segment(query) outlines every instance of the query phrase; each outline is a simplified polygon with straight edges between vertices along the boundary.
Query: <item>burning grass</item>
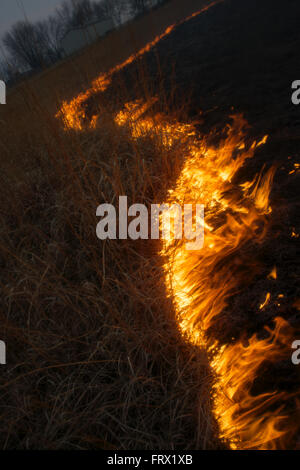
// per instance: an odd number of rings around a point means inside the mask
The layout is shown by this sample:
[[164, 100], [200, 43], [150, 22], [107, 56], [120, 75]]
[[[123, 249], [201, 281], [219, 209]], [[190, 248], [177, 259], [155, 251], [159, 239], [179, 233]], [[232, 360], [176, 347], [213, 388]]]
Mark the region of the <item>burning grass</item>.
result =
[[205, 353], [186, 344], [181, 337], [176, 323], [171, 300], [166, 294], [163, 279], [163, 269], [158, 242], [109, 241], [100, 244], [95, 235], [97, 204], [104, 202], [114, 202], [118, 195], [127, 194], [130, 201], [147, 203], [163, 201], [168, 183], [179, 170], [184, 146], [179, 135], [168, 150], [163, 147], [158, 134], [133, 141], [128, 128], [121, 131], [108, 113], [97, 132], [64, 133], [57, 121], [48, 119], [37, 106], [35, 124], [40, 132], [32, 134], [32, 165], [18, 182], [2, 174], [1, 200], [7, 202], [1, 206], [1, 337], [7, 342], [8, 364], [2, 371], [0, 388], [1, 404], [1, 448], [92, 448], [113, 449], [218, 448], [216, 427], [210, 414], [210, 391], [212, 378]]
[[[85, 449], [144, 449], [295, 448], [298, 444], [298, 376], [290, 362], [291, 346], [297, 324], [282, 288], [281, 258], [270, 255], [276, 238], [286, 247], [297, 238], [296, 222], [288, 233], [294, 208], [273, 204], [271, 193], [276, 166], [269, 164], [264, 168], [257, 156], [268, 142], [267, 136], [247, 137], [249, 129], [241, 115], [235, 115], [221, 132], [201, 135], [198, 123], [188, 119], [188, 109], [175, 109], [162, 85], [157, 94], [151, 94], [151, 79], [147, 79], [143, 68], [136, 101], [128, 101], [129, 90], [114, 85], [109, 79], [134, 60], [129, 60], [103, 74], [70, 102], [64, 102], [57, 117], [64, 119], [64, 124], [46, 111], [30, 88], [23, 88], [24, 98], [31, 110], [24, 116], [10, 115], [5, 128], [12, 134], [2, 140], [3, 151], [17, 160], [24, 160], [24, 174], [14, 174], [12, 166], [2, 173], [1, 192], [1, 244], [0, 248], [2, 307], [0, 320], [1, 338], [7, 342], [8, 362], [0, 381], [1, 416], [0, 433], [2, 448]], [[180, 243], [139, 240], [109, 240], [100, 243], [96, 236], [96, 207], [102, 203], [116, 203], [120, 195], [128, 195], [128, 203], [198, 202], [205, 204], [206, 218], [205, 248], [199, 253], [184, 252]], [[94, 104], [92, 99], [101, 97], [101, 91], [110, 91], [110, 100]], [[297, 168], [292, 161], [287, 171], [292, 179]]]
[[[273, 170], [232, 192], [231, 181], [235, 173], [265, 140], [246, 145], [243, 135], [245, 122], [238, 116], [233, 127], [224, 130], [224, 141], [214, 150], [199, 140], [192, 124], [178, 124], [174, 118], [151, 113], [155, 100], [146, 105], [128, 103], [119, 114], [106, 112], [95, 129], [63, 132], [56, 120], [45, 120], [41, 114], [39, 144], [33, 143], [39, 167], [31, 170], [13, 192], [6, 179], [1, 183], [2, 199], [9, 202], [2, 210], [2, 241], [1, 250], [3, 309], [1, 330], [8, 346], [8, 366], [1, 385], [2, 422], [10, 432], [2, 431], [4, 448], [107, 448], [115, 449], [148, 448], [219, 448], [219, 433], [235, 447], [265, 448], [274, 447], [281, 433], [277, 426], [287, 416], [278, 410], [289, 397], [278, 392], [275, 397], [265, 392], [252, 398], [251, 389], [268, 350], [270, 361], [282, 359], [290, 349], [278, 346], [275, 340], [282, 328], [278, 323], [272, 340], [249, 338], [249, 346], [240, 341], [220, 347], [210, 330], [227, 305], [227, 299], [240, 284], [234, 277], [240, 272], [239, 256], [247, 263], [248, 279], [251, 265], [257, 275], [257, 269], [242, 252], [247, 239], [255, 245], [265, 238]], [[127, 194], [130, 203], [162, 203], [170, 198], [199, 201], [200, 195], [185, 193], [188, 187], [200, 192], [212, 219], [205, 222], [210, 225], [216, 220], [217, 230], [206, 233], [206, 255], [188, 252], [188, 258], [181, 254], [180, 246], [164, 247], [157, 241], [109, 241], [100, 243], [95, 235], [97, 205], [105, 202], [114, 203], [120, 195]], [[226, 213], [231, 227], [219, 223], [224, 219], [222, 212]], [[240, 415], [239, 407], [245, 408], [246, 423]], [[233, 219], [233, 209], [239, 214], [240, 221]], [[240, 149], [240, 157], [231, 157], [236, 149]], [[245, 207], [239, 198], [247, 193]], [[249, 365], [253, 367], [253, 377], [249, 379]]]

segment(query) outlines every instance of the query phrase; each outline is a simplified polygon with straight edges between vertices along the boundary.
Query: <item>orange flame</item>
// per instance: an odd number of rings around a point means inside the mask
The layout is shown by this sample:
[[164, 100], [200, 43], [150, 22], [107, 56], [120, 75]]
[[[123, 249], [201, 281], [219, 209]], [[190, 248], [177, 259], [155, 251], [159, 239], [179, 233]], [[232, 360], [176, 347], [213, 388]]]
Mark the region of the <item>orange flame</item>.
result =
[[[214, 415], [218, 423], [221, 437], [228, 441], [232, 449], [273, 449], [282, 447], [281, 440], [291, 428], [289, 417], [283, 410], [283, 405], [290, 397], [282, 392], [253, 395], [251, 389], [262, 364], [279, 360], [287, 354], [291, 336], [287, 323], [281, 318], [276, 318], [274, 330], [267, 329], [268, 337], [261, 340], [256, 334], [247, 339], [239, 337], [229, 344], [222, 344], [209, 333], [209, 329], [214, 326], [216, 318], [224, 311], [229, 299], [239, 286], [238, 268], [241, 264], [240, 253], [246, 243], [250, 240], [260, 243], [265, 237], [271, 212], [269, 197], [275, 168], [260, 173], [251, 181], [238, 185], [234, 181], [234, 177], [245, 161], [253, 156], [256, 149], [267, 141], [267, 136], [251, 145], [246, 145], [245, 132], [246, 123], [240, 115], [233, 117], [233, 123], [227, 130], [227, 136], [217, 148], [209, 147], [205, 138], [199, 138], [193, 125], [169, 121], [161, 116], [154, 120], [144, 115], [156, 98], [146, 104], [139, 101], [128, 103], [115, 117], [115, 122], [120, 126], [127, 125], [134, 139], [150, 133], [160, 134], [163, 147], [170, 148], [179, 135], [186, 146], [184, 165], [174, 188], [170, 189], [165, 202], [172, 206], [175, 202], [181, 205], [192, 203], [205, 204], [205, 236], [204, 249], [197, 251], [185, 251], [185, 240], [175, 242], [174, 237], [164, 241], [161, 255], [165, 261], [164, 270], [167, 290], [174, 303], [178, 324], [184, 336], [192, 343], [206, 349], [215, 378], [212, 396]], [[96, 92], [106, 90], [114, 74], [148, 51], [159, 41], [174, 29], [173, 25], [140, 51], [93, 82], [91, 88], [68, 103], [63, 102], [57, 117], [63, 118], [66, 128], [82, 131], [85, 114], [83, 103]], [[95, 127], [98, 116], [92, 116], [89, 126]], [[276, 280], [276, 270], [269, 275]], [[268, 293], [262, 309], [270, 299]], [[247, 274], [251, 277], [251, 266]], [[199, 15], [200, 11], [191, 16]]]
[[[61, 118], [63, 121], [66, 129], [71, 129], [79, 131], [84, 127], [83, 123], [86, 116], [83, 105], [86, 101], [86, 100], [99, 92], [104, 92], [109, 86], [114, 75], [143, 55], [148, 52], [165, 37], [169, 35], [177, 26], [206, 11], [213, 6], [224, 1], [222, 0], [217, 0], [212, 2], [183, 20], [166, 28], [164, 32], [156, 37], [144, 47], [134, 54], [129, 57], [122, 63], [117, 65], [107, 72], [102, 74], [92, 82], [91, 88], [81, 93], [69, 102], [63, 101], [59, 111], [56, 115], [57, 118]], [[94, 127], [97, 116], [93, 116], [90, 123], [90, 127]]]
[[[287, 334], [288, 324], [280, 317], [276, 318], [274, 331], [267, 329], [269, 336], [265, 339], [260, 339], [255, 335], [251, 336], [246, 343], [240, 338], [232, 344], [222, 345], [208, 335], [209, 328], [213, 327], [215, 318], [225, 309], [228, 300], [239, 281], [234, 275], [234, 263], [238, 261], [239, 251], [248, 240], [253, 239], [259, 244], [265, 237], [270, 213], [269, 196], [275, 168], [270, 168], [264, 175], [260, 174], [251, 181], [238, 186], [232, 183], [233, 178], [246, 159], [253, 157], [256, 148], [266, 142], [267, 135], [259, 142], [254, 142], [246, 148], [244, 130], [246, 123], [241, 116], [234, 116], [226, 138], [217, 149], [208, 147], [205, 139], [199, 139], [195, 130], [191, 124], [170, 123], [162, 119], [153, 119], [142, 116], [152, 103], [145, 104], [137, 101], [125, 105], [124, 109], [115, 118], [116, 124], [129, 126], [133, 139], [152, 132], [161, 133], [165, 136], [163, 145], [168, 146], [181, 134], [188, 144], [184, 166], [174, 188], [170, 190], [166, 201], [169, 205], [191, 203], [206, 204], [205, 247], [199, 251], [185, 251], [184, 242], [176, 240], [172, 237], [164, 242], [161, 255], [166, 259], [165, 276], [167, 289], [174, 302], [179, 326], [185, 337], [194, 344], [206, 348], [216, 378], [213, 391], [213, 411], [219, 425], [221, 437], [228, 441], [232, 449], [271, 449], [280, 447], [282, 438], [290, 429], [288, 417], [282, 411], [282, 404], [290, 397], [282, 393], [265, 393], [255, 396], [251, 395], [251, 387], [264, 361], [274, 362], [288, 355], [291, 333]], [[261, 309], [271, 300], [269, 292]], [[276, 267], [269, 275], [276, 280]], [[215, 222], [222, 218], [222, 224]], [[238, 150], [237, 157], [232, 156]]]
[[260, 308], [259, 306], [260, 310], [263, 310], [266, 305], [268, 305], [269, 302], [271, 298], [271, 294], [268, 292], [266, 295], [266, 297], [264, 301], [260, 306]]
[[268, 279], [271, 279], [276, 280], [277, 278], [277, 269], [275, 265], [270, 273], [269, 272]]

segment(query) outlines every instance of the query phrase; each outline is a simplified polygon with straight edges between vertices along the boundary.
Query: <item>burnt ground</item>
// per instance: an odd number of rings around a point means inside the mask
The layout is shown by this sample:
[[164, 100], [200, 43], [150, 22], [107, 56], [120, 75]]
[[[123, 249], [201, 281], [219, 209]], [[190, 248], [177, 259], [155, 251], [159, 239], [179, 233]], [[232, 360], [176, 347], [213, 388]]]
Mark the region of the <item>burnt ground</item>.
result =
[[[202, 14], [177, 27], [175, 31], [163, 40], [149, 53], [113, 77], [111, 87], [104, 93], [86, 103], [87, 112], [92, 114], [98, 103], [108, 102], [116, 89], [127, 89], [127, 100], [143, 96], [145, 90], [139, 86], [141, 73], [151, 76], [150, 95], [154, 95], [163, 89], [168, 103], [176, 109], [184, 102], [185, 118], [199, 121], [199, 131], [206, 134], [213, 128], [222, 129], [233, 111], [242, 113], [250, 124], [250, 135], [259, 138], [266, 134], [270, 136], [266, 145], [258, 149], [254, 158], [249, 160], [238, 176], [241, 181], [252, 178], [265, 164], [267, 168], [276, 163], [277, 169], [271, 195], [272, 214], [271, 228], [262, 246], [250, 245], [246, 248], [248, 257], [255, 257], [261, 266], [259, 274], [242, 286], [243, 293], [233, 297], [227, 309], [218, 320], [212, 334], [222, 341], [229, 342], [233, 336], [258, 334], [263, 336], [265, 324], [271, 326], [275, 316], [283, 316], [298, 332], [300, 327], [299, 304], [299, 238], [291, 236], [292, 232], [300, 234], [299, 217], [299, 176], [295, 173], [289, 174], [294, 168], [293, 164], [300, 161], [300, 107], [291, 103], [291, 83], [300, 77], [300, 30], [299, 26], [300, 4], [298, 0], [226, 0]], [[255, 391], [278, 390], [297, 391], [299, 387], [299, 368], [292, 366], [288, 358], [262, 372], [265, 380], [254, 385]], [[271, 301], [259, 315], [255, 313], [265, 298], [267, 292], [271, 292]], [[279, 276], [276, 281], [266, 277], [275, 265]], [[165, 102], [159, 105], [164, 111]], [[278, 301], [280, 293], [284, 296]]]

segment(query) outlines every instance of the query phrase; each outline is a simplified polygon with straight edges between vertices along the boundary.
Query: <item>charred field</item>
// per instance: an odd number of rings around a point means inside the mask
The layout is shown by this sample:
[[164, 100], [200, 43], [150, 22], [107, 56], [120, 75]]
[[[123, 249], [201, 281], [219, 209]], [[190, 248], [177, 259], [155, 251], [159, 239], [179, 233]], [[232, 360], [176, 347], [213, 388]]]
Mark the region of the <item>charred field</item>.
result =
[[[0, 380], [1, 413], [0, 444], [3, 448], [40, 449], [299, 449], [299, 367], [291, 362], [293, 340], [300, 339], [299, 296], [299, 204], [300, 110], [291, 102], [291, 83], [300, 76], [298, 53], [300, 45], [298, 1], [225, 0], [214, 4], [190, 2], [186, 18], [171, 26], [166, 15], [164, 33], [123, 60], [118, 59], [103, 71], [95, 62], [88, 78], [73, 86], [70, 72], [68, 97], [63, 100], [63, 88], [45, 97], [35, 90], [39, 79], [23, 84], [14, 95], [16, 109], [26, 108], [21, 117], [12, 107], [7, 112], [5, 133], [0, 132], [5, 161], [1, 189], [2, 242], [0, 255], [2, 296], [1, 337], [8, 346], [8, 361]], [[182, 244], [152, 240], [96, 240], [95, 233], [97, 204], [115, 201], [125, 193], [130, 203], [199, 202], [205, 205], [206, 223], [204, 248], [196, 253], [184, 253]]]

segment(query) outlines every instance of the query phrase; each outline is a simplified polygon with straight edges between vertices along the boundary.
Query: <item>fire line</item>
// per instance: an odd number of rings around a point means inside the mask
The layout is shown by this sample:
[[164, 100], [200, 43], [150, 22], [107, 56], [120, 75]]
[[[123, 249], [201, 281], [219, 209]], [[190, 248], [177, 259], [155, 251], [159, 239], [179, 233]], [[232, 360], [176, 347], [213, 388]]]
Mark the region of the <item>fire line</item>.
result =
[[[280, 317], [276, 317], [274, 330], [266, 328], [267, 336], [262, 339], [254, 334], [246, 340], [240, 337], [227, 344], [222, 344], [209, 333], [219, 315], [225, 310], [229, 299], [238, 287], [239, 254], [249, 239], [259, 244], [266, 236], [272, 211], [269, 199], [275, 169], [271, 167], [268, 171], [259, 173], [253, 180], [239, 185], [233, 182], [237, 172], [244, 164], [247, 159], [252, 158], [258, 146], [266, 144], [267, 135], [261, 141], [246, 145], [245, 134], [246, 122], [241, 115], [233, 116], [233, 123], [227, 130], [227, 135], [217, 148], [209, 147], [205, 137], [200, 138], [192, 125], [171, 121], [161, 116], [154, 120], [144, 115], [156, 98], [146, 104], [139, 101], [126, 104], [115, 117], [116, 125], [129, 127], [133, 140], [145, 135], [160, 132], [164, 148], [170, 148], [174, 140], [180, 135], [186, 144], [183, 167], [174, 188], [170, 190], [165, 202], [171, 205], [177, 203], [181, 205], [201, 203], [205, 205], [205, 241], [202, 250], [191, 252], [184, 249], [185, 240], [179, 241], [172, 237], [164, 242], [161, 254], [164, 261], [164, 272], [167, 291], [174, 303], [178, 325], [184, 337], [192, 343], [206, 350], [215, 379], [212, 395], [213, 413], [218, 425], [221, 439], [225, 440], [232, 449], [275, 449], [284, 447], [284, 438], [291, 429], [290, 415], [282, 410], [291, 396], [282, 392], [253, 395], [251, 389], [261, 366], [266, 360], [272, 363], [286, 357], [292, 337], [288, 324]], [[69, 103], [63, 102], [57, 117], [63, 118], [66, 128], [81, 131], [84, 127], [83, 121], [86, 116], [82, 105], [86, 99], [99, 91], [104, 91], [109, 85], [114, 74], [146, 52], [175, 28], [174, 24], [139, 52], [94, 81], [91, 88], [75, 98]], [[97, 115], [90, 120], [90, 128], [96, 125]], [[196, 16], [217, 2], [191, 16]], [[262, 308], [270, 301], [268, 294]], [[272, 277], [276, 279], [275, 270]]]
[[[164, 242], [161, 254], [165, 261], [165, 281], [167, 290], [175, 305], [178, 326], [187, 340], [207, 351], [215, 378], [215, 382], [212, 394], [213, 412], [220, 429], [220, 437], [228, 442], [232, 449], [272, 449], [281, 448], [284, 437], [291, 429], [290, 418], [282, 412], [282, 405], [292, 398], [287, 393], [265, 393], [255, 396], [251, 395], [251, 387], [259, 372], [260, 366], [267, 361], [274, 363], [288, 354], [292, 338], [291, 329], [282, 317], [276, 317], [274, 331], [267, 328], [268, 336], [265, 340], [253, 335], [246, 345], [241, 337], [231, 344], [220, 344], [208, 335], [208, 330], [214, 326], [215, 319], [225, 308], [238, 283], [235, 268], [239, 258], [239, 252], [250, 239], [260, 243], [266, 236], [271, 209], [268, 201], [275, 169], [271, 167], [264, 175], [260, 173], [253, 180], [237, 186], [232, 183], [233, 178], [246, 159], [252, 158], [256, 149], [267, 141], [267, 135], [259, 142], [254, 142], [246, 149], [245, 134], [246, 121], [239, 115], [233, 117], [233, 125], [227, 129], [227, 137], [222, 141], [217, 149], [208, 147], [206, 139], [197, 137], [196, 131], [191, 124], [170, 123], [159, 116], [160, 120], [141, 116], [147, 107], [145, 103], [127, 103], [114, 120], [121, 126], [128, 125], [134, 140], [155, 131], [164, 137], [163, 142], [166, 147], [171, 146], [174, 139], [181, 135], [186, 141], [185, 163], [174, 189], [170, 190], [166, 204], [205, 203], [205, 241], [203, 250], [190, 252], [185, 249], [184, 241], [177, 241], [173, 235]], [[214, 222], [222, 217], [224, 221], [220, 226]], [[232, 154], [238, 150], [239, 154], [234, 159]], [[230, 256], [233, 261], [223, 264]], [[265, 303], [269, 301], [268, 294]], [[262, 224], [262, 229], [257, 231]]]
[[[176, 24], [170, 25], [162, 34], [158, 36], [135, 54], [133, 54], [120, 64], [117, 65], [107, 72], [102, 74], [92, 82], [92, 86], [86, 91], [81, 93], [69, 102], [63, 101], [60, 110], [55, 117], [63, 119], [66, 129], [73, 129], [79, 131], [83, 129], [83, 121], [86, 117], [83, 105], [86, 100], [99, 92], [103, 92], [107, 89], [111, 82], [113, 75], [120, 71], [140, 57], [148, 52], [164, 38], [170, 34], [175, 28], [206, 11], [217, 4], [222, 2], [225, 0], [216, 0]], [[90, 127], [94, 127], [97, 118], [96, 114], [90, 121]]]

